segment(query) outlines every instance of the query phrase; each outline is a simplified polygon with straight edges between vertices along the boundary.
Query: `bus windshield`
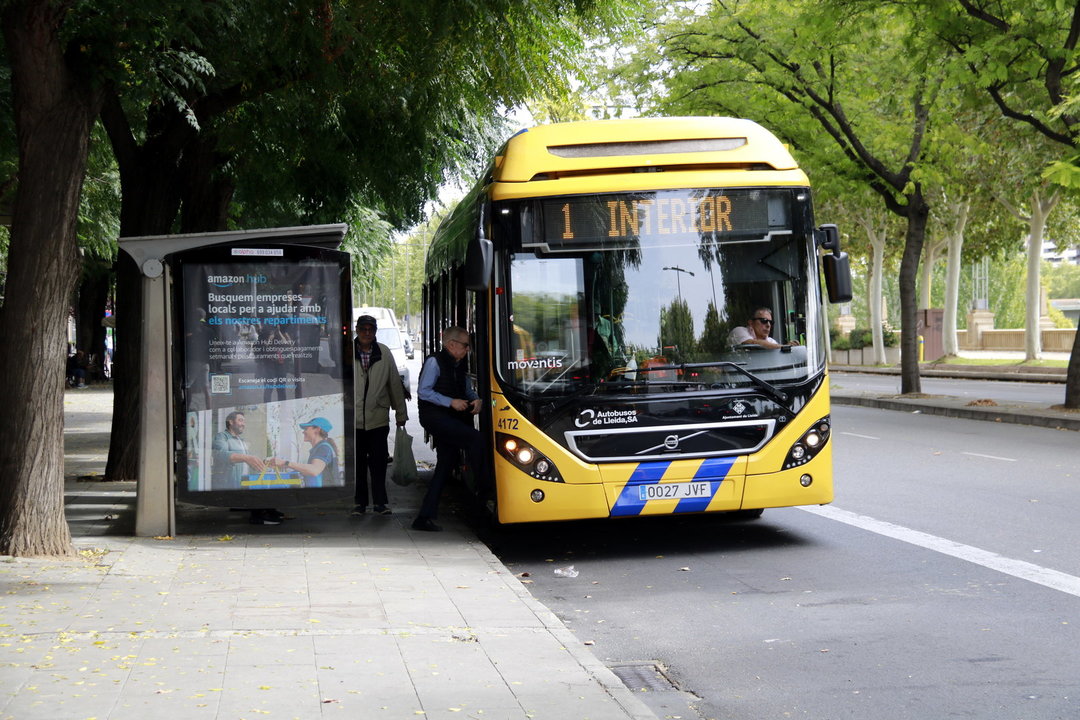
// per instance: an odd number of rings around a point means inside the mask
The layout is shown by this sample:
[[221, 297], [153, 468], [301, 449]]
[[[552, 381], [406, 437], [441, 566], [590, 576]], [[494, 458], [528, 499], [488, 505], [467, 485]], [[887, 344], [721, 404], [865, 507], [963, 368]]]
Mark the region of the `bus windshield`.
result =
[[[824, 352], [808, 205], [810, 193], [804, 189], [697, 189], [535, 200], [508, 209], [504, 214], [519, 214], [520, 241], [502, 256], [500, 322], [496, 364], [502, 382], [528, 395], [559, 395], [584, 392], [662, 393], [772, 386], [803, 382], [823, 368]], [[744, 342], [751, 337], [767, 341], [771, 348]]]

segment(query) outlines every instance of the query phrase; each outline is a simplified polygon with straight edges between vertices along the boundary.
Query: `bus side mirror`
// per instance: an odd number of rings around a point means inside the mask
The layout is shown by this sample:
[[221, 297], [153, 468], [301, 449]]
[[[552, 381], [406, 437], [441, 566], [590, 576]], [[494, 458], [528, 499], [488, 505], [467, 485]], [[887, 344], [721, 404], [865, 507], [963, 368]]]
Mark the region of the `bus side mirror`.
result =
[[476, 235], [467, 247], [464, 268], [464, 281], [466, 290], [476, 292], [488, 290], [493, 262], [493, 246], [491, 241], [486, 238], [486, 228], [487, 218], [490, 212], [490, 201], [483, 201], [479, 206]]
[[833, 251], [821, 257], [822, 264], [828, 297], [831, 303], [851, 302], [852, 296], [852, 286], [849, 256], [841, 248], [839, 231], [835, 224], [825, 224], [818, 227], [815, 233], [815, 239], [819, 247]]
[[466, 290], [476, 292], [484, 291], [488, 288], [493, 262], [493, 246], [491, 241], [485, 238], [479, 237], [469, 243], [466, 253], [464, 276]]
[[836, 252], [822, 256], [823, 269], [828, 297], [830, 303], [843, 303], [852, 301], [852, 285], [849, 256], [844, 252], [836, 251]]
[[835, 253], [839, 253], [841, 249], [840, 242], [840, 238], [837, 226], [834, 224], [825, 224], [818, 227], [816, 234], [817, 243], [822, 249], [831, 250]]

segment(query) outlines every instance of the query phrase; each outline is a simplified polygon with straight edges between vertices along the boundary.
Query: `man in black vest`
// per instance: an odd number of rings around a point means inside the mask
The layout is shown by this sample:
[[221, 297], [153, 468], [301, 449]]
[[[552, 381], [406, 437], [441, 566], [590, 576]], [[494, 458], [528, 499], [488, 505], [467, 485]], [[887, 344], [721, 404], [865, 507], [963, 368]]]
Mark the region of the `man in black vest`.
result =
[[437, 455], [437, 464], [417, 517], [411, 525], [415, 530], [438, 531], [442, 528], [435, 523], [441, 492], [462, 450], [466, 453], [467, 460], [475, 472], [480, 472], [481, 435], [473, 426], [472, 416], [480, 411], [481, 401], [469, 381], [465, 359], [470, 347], [468, 332], [459, 327], [450, 327], [442, 332], [442, 350], [426, 359], [418, 383], [418, 406], [420, 423], [433, 438]]

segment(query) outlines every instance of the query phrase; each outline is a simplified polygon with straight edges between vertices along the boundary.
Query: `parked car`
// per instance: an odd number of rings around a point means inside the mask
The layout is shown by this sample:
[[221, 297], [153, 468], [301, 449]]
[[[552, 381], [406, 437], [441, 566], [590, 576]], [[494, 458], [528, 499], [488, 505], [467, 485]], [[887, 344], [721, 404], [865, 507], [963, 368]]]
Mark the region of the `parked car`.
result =
[[410, 371], [406, 364], [406, 354], [402, 340], [403, 335], [396, 326], [389, 325], [384, 327], [380, 325], [377, 330], [377, 340], [391, 350], [404, 386], [406, 397], [411, 399], [410, 378]]

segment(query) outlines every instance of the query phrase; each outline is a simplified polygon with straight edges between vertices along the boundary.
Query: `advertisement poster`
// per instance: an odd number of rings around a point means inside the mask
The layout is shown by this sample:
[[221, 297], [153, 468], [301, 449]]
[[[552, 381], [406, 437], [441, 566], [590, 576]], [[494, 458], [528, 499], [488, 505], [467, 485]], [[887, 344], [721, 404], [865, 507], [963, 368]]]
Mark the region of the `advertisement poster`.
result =
[[181, 493], [205, 502], [211, 493], [226, 492], [229, 504], [257, 506], [269, 498], [250, 496], [276, 490], [343, 489], [352, 470], [346, 467], [346, 442], [351, 452], [351, 369], [347, 334], [348, 266], [342, 253], [297, 247], [213, 249], [214, 258], [201, 261], [191, 252], [177, 266], [179, 325], [183, 332], [180, 369], [183, 387], [181, 402], [184, 421], [185, 472], [178, 473]]

